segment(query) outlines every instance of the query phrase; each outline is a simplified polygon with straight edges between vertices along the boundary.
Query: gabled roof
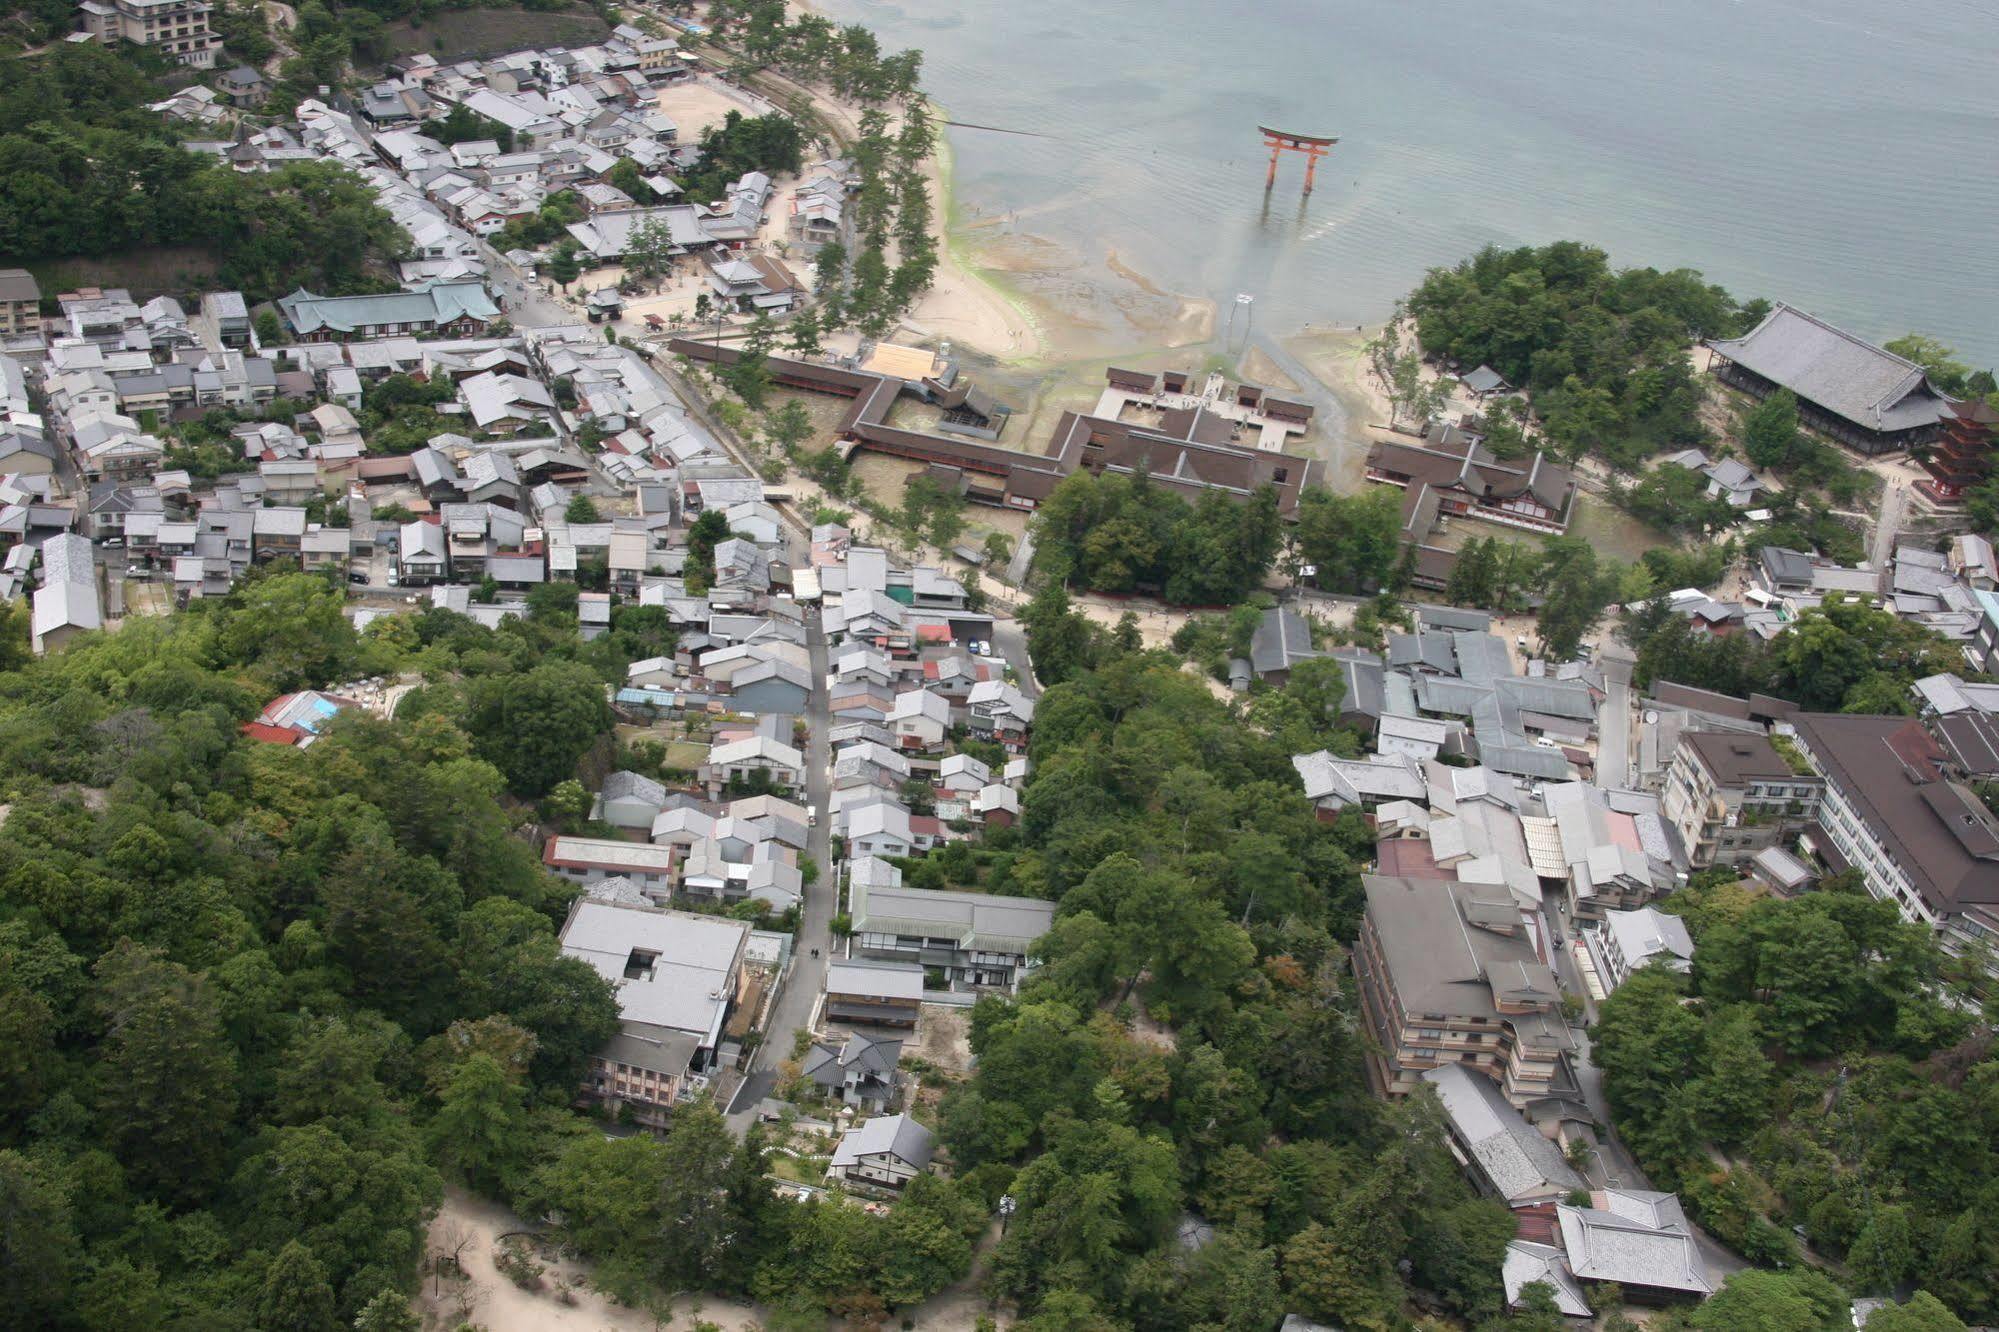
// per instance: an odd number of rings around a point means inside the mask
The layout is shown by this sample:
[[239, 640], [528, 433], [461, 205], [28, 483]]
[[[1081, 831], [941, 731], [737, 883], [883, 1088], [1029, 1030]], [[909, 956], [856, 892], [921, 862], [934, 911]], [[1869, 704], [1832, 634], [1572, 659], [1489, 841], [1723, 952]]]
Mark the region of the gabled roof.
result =
[[872, 1156], [889, 1156], [920, 1170], [928, 1167], [934, 1152], [934, 1136], [910, 1115], [894, 1115], [867, 1120], [844, 1134], [831, 1157], [831, 1167], [838, 1168], [853, 1166]]
[[1670, 1194], [1608, 1188], [1592, 1196], [1598, 1205], [1587, 1209], [1558, 1204], [1557, 1215], [1570, 1269], [1580, 1279], [1706, 1295], [1714, 1290], [1678, 1200]]
[[319, 331], [350, 332], [368, 326], [391, 324], [444, 324], [466, 316], [482, 322], [498, 319], [501, 313], [482, 282], [439, 283], [417, 291], [342, 297], [320, 296], [300, 289], [276, 302], [294, 328], [302, 334]]
[[969, 892], [905, 888], [896, 883], [864, 883], [857, 860], [849, 884], [851, 914], [855, 930], [956, 938], [961, 948], [1022, 954], [1052, 925], [1055, 904], [1046, 900]]
[[1802, 311], [1779, 302], [1756, 328], [1740, 338], [1711, 341], [1710, 348], [1727, 360], [1868, 431], [1891, 432], [1931, 425], [1940, 420], [1948, 400], [1930, 384], [1922, 367]]
[[1560, 1196], [1586, 1187], [1555, 1144], [1525, 1120], [1492, 1079], [1454, 1062], [1425, 1070], [1421, 1076], [1435, 1088], [1455, 1136], [1502, 1199], [1512, 1206], [1526, 1205]]

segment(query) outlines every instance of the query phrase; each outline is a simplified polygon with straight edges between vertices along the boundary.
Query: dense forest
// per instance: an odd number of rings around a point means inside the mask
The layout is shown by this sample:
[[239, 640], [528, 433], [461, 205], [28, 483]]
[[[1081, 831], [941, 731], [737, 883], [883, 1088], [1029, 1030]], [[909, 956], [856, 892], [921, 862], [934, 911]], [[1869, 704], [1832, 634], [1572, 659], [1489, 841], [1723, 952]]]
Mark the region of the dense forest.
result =
[[[1620, 1131], [1659, 1188], [1677, 1188], [1693, 1214], [1718, 1237], [1760, 1265], [1790, 1267], [1802, 1261], [1794, 1229], [1857, 1293], [1881, 1295], [1922, 1285], [1969, 1323], [1990, 1323], [1999, 1317], [1999, 1066], [1974, 1015], [1944, 1004], [1935, 985], [1941, 957], [1922, 927], [1901, 922], [1892, 903], [1874, 900], [1847, 875], [1798, 900], [1755, 899], [1725, 872], [1707, 875], [1665, 904], [1686, 917], [1697, 946], [1690, 978], [1656, 967], [1642, 971], [1604, 1002], [1593, 1043]], [[1951, 1327], [1940, 1319], [1910, 1326]]]
[[144, 106], [160, 94], [144, 52], [60, 43], [39, 56], [12, 61], [8, 79], [0, 81], [0, 255], [31, 260], [177, 246], [207, 247], [219, 258], [221, 283], [260, 301], [301, 286], [332, 293], [391, 288], [383, 263], [406, 247], [407, 239], [358, 178], [338, 166], [310, 162], [259, 175], [238, 174], [213, 157], [185, 152], [174, 131]]
[[[273, 573], [180, 616], [135, 620], [47, 660], [27, 661], [22, 615], [0, 625], [0, 757], [7, 772], [0, 862], [0, 1326], [55, 1329], [326, 1329], [349, 1325], [386, 1290], [382, 1318], [413, 1287], [424, 1225], [447, 1179], [486, 1188], [597, 1133], [566, 1108], [583, 1061], [616, 1025], [612, 993], [588, 966], [560, 957], [554, 935], [573, 890], [548, 876], [515, 826], [533, 813], [523, 803], [606, 739], [601, 682], [630, 656], [670, 645], [644, 617], [621, 619], [609, 648], [580, 647], [571, 602], [556, 594], [496, 632], [441, 610], [380, 621], [358, 636], [344, 613], [342, 591], [316, 575]], [[237, 730], [275, 692], [407, 667], [450, 680], [394, 724], [346, 713], [309, 749], [247, 743]]]
[[1701, 395], [1686, 349], [1701, 337], [1733, 336], [1750, 326], [1768, 309], [1761, 301], [1744, 306], [1691, 270], [1612, 269], [1605, 251], [1565, 240], [1537, 249], [1486, 249], [1453, 267], [1433, 269], [1407, 299], [1423, 349], [1465, 366], [1491, 365], [1515, 386], [1529, 391], [1544, 434], [1559, 452], [1571, 458], [1592, 452], [1627, 468], [1664, 449], [1701, 444], [1709, 434], [1696, 415]]

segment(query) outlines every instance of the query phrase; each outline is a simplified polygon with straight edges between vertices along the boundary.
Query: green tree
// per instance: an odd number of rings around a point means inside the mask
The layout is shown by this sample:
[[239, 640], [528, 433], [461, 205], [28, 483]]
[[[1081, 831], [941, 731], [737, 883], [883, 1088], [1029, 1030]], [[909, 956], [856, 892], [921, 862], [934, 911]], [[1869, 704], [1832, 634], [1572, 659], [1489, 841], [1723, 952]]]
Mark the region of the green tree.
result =
[[322, 1264], [305, 1245], [293, 1239], [280, 1250], [267, 1269], [257, 1299], [257, 1327], [275, 1332], [332, 1332], [337, 1327], [334, 1294]]
[[666, 1169], [661, 1176], [658, 1196], [659, 1242], [656, 1252], [655, 1278], [670, 1291], [702, 1289], [713, 1271], [724, 1263], [735, 1226], [726, 1189], [735, 1143], [716, 1109], [701, 1104], [676, 1113], [665, 1140]]
[[1867, 1217], [1849, 1254], [1849, 1268], [1857, 1288], [1868, 1293], [1889, 1293], [1915, 1273], [1920, 1258], [1908, 1208], [1901, 1204], [1876, 1205]]
[[551, 661], [512, 676], [494, 677], [467, 683], [465, 726], [478, 750], [506, 774], [509, 788], [523, 796], [540, 796], [574, 773], [582, 754], [610, 729], [610, 714], [601, 682], [579, 664]]
[[0, 1151], [0, 1300], [5, 1300], [6, 1320], [21, 1328], [57, 1326], [80, 1248], [72, 1224], [70, 1205], [61, 1182], [43, 1165], [12, 1150]]
[[836, 241], [821, 246], [814, 259], [814, 288], [818, 301], [818, 314], [821, 333], [836, 331], [844, 322], [846, 283], [847, 254], [844, 246]]
[[1689, 1322], [1699, 1332], [1839, 1332], [1850, 1324], [1845, 1297], [1835, 1285], [1811, 1268], [1785, 1272], [1750, 1270], [1733, 1273], [1709, 1300], [1694, 1311]]
[[690, 593], [697, 589], [704, 594], [715, 578], [714, 554], [715, 546], [730, 535], [726, 517], [719, 511], [709, 509], [698, 516], [688, 530], [686, 566]]
[[802, 355], [816, 355], [822, 350], [821, 339], [821, 321], [819, 313], [810, 308], [792, 316], [788, 326], [789, 333], [788, 346], [792, 352]]
[[766, 428], [772, 441], [784, 455], [792, 454], [813, 435], [814, 428], [810, 416], [803, 404], [791, 398], [766, 415]]
[[1927, 1291], [1919, 1290], [1903, 1303], [1886, 1305], [1871, 1313], [1863, 1325], [1865, 1332], [1967, 1332], [1965, 1323]]
[[223, 1164], [237, 1102], [235, 1054], [223, 1034], [213, 994], [201, 977], [123, 939], [96, 964], [97, 1008], [107, 1033], [97, 1052], [98, 1114], [106, 1138], [134, 1180], [169, 1197], [199, 1197], [216, 1181]]
[[217, 643], [227, 658], [252, 670], [275, 690], [283, 691], [331, 683], [341, 678], [353, 664], [357, 636], [345, 613], [343, 594], [321, 576], [302, 573], [278, 573], [244, 582], [226, 601]]
[[1317, 586], [1335, 591], [1364, 593], [1392, 588], [1401, 562], [1401, 522], [1399, 493], [1385, 487], [1371, 487], [1348, 497], [1328, 490], [1310, 490], [1301, 497], [1296, 537], [1299, 554], [1314, 569], [1313, 580]]
[[1540, 576], [1544, 599], [1537, 623], [1543, 649], [1553, 660], [1566, 661], [1575, 655], [1584, 636], [1591, 631], [1616, 592], [1623, 571], [1619, 566], [1599, 563], [1594, 547], [1577, 538], [1555, 538], [1546, 543], [1541, 563]]
[[1972, 375], [1969, 367], [1958, 359], [1955, 351], [1935, 338], [1912, 333], [1884, 344], [1885, 350], [1915, 363], [1924, 369], [1933, 385], [1942, 392], [1953, 397], [1964, 397], [1968, 391]]
[[[637, 276], [656, 279], [672, 270], [678, 246], [673, 237], [671, 227], [664, 217], [655, 215], [646, 217], [630, 230], [623, 257], [626, 269]], [[631, 159], [621, 159], [628, 164]]]
[[548, 277], [561, 289], [566, 292], [571, 284], [581, 275], [582, 267], [574, 244], [564, 243], [553, 253], [547, 264]]
[[1750, 461], [1758, 467], [1782, 467], [1790, 462], [1799, 444], [1799, 412], [1796, 398], [1789, 390], [1778, 389], [1744, 414], [1740, 426], [1742, 442]]
[[410, 1299], [392, 1287], [385, 1287], [366, 1304], [355, 1317], [353, 1324], [354, 1332], [422, 1332], [422, 1321], [412, 1308]]
[[568, 524], [592, 524], [600, 521], [599, 511], [594, 501], [588, 495], [578, 494], [571, 498], [565, 508], [564, 519]]
[[522, 1089], [515, 1077], [490, 1054], [475, 1053], [460, 1065], [444, 1091], [429, 1131], [434, 1156], [445, 1169], [455, 1171], [473, 1188], [487, 1193], [516, 1180], [530, 1153]]

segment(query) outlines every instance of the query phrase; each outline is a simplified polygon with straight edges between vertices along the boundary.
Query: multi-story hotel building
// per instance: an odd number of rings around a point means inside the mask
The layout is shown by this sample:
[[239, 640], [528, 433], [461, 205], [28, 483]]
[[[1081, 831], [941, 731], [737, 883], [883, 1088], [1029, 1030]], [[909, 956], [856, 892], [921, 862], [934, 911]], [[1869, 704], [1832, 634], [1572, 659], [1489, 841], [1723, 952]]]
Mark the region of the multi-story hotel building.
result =
[[84, 30], [102, 44], [110, 45], [120, 41], [157, 48], [185, 65], [206, 70], [214, 66], [223, 40], [209, 29], [210, 5], [202, 0], [83, 0], [79, 6]]

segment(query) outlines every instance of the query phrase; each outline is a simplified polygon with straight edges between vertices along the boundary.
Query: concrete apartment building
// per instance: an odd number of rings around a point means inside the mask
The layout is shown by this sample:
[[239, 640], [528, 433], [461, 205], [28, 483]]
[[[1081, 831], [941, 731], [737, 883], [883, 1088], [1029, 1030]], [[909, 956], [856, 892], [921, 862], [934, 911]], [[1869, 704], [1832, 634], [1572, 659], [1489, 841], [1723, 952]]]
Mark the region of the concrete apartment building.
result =
[[620, 1030], [594, 1059], [581, 1091], [585, 1098], [602, 1101], [613, 1112], [628, 1104], [639, 1122], [658, 1128], [673, 1105], [702, 1087], [719, 1066], [725, 1026], [743, 988], [749, 926], [745, 922], [660, 909], [614, 894], [582, 897], [573, 904], [559, 936], [563, 954], [586, 962], [615, 988], [620, 1009]]
[[1823, 783], [1816, 774], [1789, 760], [1768, 737], [1724, 732], [1697, 732], [1683, 736], [1667, 774], [1662, 801], [1663, 815], [1679, 830], [1694, 869], [1745, 862], [1761, 850], [1786, 840], [1814, 820]]
[[1495, 1080], [1511, 1105], [1524, 1109], [1551, 1098], [1571, 1099], [1576, 1093], [1565, 1061], [1572, 1044], [1569, 1029], [1559, 1010], [1561, 992], [1521, 910], [1507, 889], [1439, 880], [1369, 875], [1362, 877], [1367, 906], [1354, 958], [1364, 1020], [1373, 1039], [1368, 1061], [1380, 1091], [1399, 1097], [1415, 1090], [1425, 1070], [1456, 1062]]
[[41, 295], [35, 278], [25, 268], [0, 269], [0, 336], [12, 336], [39, 332], [41, 327], [40, 301]]
[[1999, 947], [1999, 821], [1968, 787], [1951, 778], [1949, 757], [1915, 717], [1799, 713], [1793, 720], [1798, 748], [1824, 781], [1818, 819], [1805, 840], [1833, 868], [1859, 870], [1871, 894], [1895, 903], [1904, 919], [1930, 926], [1948, 951]]
[[213, 68], [223, 40], [209, 29], [210, 5], [199, 0], [84, 0], [79, 6], [83, 30], [101, 44], [110, 45], [123, 41], [156, 48], [185, 65], [201, 69]]

